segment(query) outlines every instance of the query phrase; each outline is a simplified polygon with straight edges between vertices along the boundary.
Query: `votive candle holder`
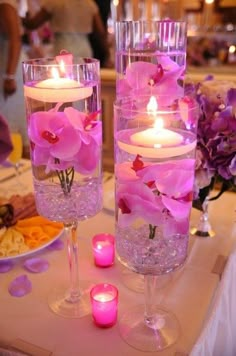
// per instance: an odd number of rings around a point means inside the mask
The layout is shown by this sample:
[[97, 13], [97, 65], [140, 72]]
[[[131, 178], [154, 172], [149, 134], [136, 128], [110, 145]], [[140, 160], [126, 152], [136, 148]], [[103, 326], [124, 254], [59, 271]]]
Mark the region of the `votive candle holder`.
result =
[[115, 256], [115, 240], [113, 235], [111, 234], [105, 233], [101, 233], [94, 236], [92, 242], [94, 261], [96, 266], [101, 267], [108, 267], [112, 265], [113, 265]]
[[95, 324], [100, 327], [107, 328], [112, 326], [116, 323], [117, 319], [118, 309], [118, 289], [114, 285], [103, 283], [105, 284], [98, 284], [93, 287], [90, 292], [90, 296], [92, 309], [92, 313], [93, 319]]

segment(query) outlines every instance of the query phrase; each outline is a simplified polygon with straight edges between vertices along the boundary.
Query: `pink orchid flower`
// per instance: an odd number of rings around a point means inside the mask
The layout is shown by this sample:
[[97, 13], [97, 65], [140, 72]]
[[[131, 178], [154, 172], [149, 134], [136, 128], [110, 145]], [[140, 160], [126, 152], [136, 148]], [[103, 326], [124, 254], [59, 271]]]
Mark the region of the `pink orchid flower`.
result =
[[186, 96], [181, 98], [180, 98], [178, 102], [179, 105], [180, 115], [183, 121], [184, 122], [185, 122], [187, 127], [191, 127], [192, 125], [196, 124], [196, 114], [195, 110], [196, 104], [194, 100], [194, 99], [191, 98]]
[[132, 162], [124, 162], [120, 164], [117, 164], [115, 168], [116, 176], [119, 182], [120, 183], [124, 183], [140, 180], [140, 178], [137, 174], [136, 172], [141, 169], [150, 165], [150, 163], [145, 163], [145, 166], [141, 159], [141, 155], [137, 155], [136, 159]]
[[166, 101], [171, 102], [179, 96], [183, 96], [183, 89], [178, 85], [177, 81], [182, 75], [185, 69], [184, 66], [180, 66], [169, 58], [169, 56], [158, 56], [158, 65], [152, 63], [140, 61], [131, 63], [126, 70], [125, 77], [117, 82], [117, 91], [119, 96], [136, 95], [158, 95], [168, 92], [168, 98], [166, 95]]
[[137, 156], [135, 160], [131, 164], [125, 163], [116, 166], [116, 173], [118, 181], [117, 197], [118, 205], [121, 210], [120, 219], [122, 224], [126, 224], [130, 223], [139, 217], [143, 217], [149, 224], [157, 225], [161, 225], [161, 213], [165, 210], [174, 218], [177, 224], [183, 224], [179, 227], [184, 231], [187, 229], [188, 219], [192, 205], [192, 195], [194, 179], [194, 171], [195, 159], [176, 160], [152, 165], [147, 165], [142, 161], [141, 156]]
[[[63, 113], [53, 110], [46, 112], [38, 112], [31, 115], [29, 125], [29, 137], [31, 141], [33, 163], [36, 165], [46, 165], [46, 172], [52, 170], [64, 170], [73, 166], [78, 172], [90, 172], [95, 169], [101, 144], [102, 137], [101, 122], [95, 120], [92, 114], [79, 113], [75, 108], [66, 108]], [[83, 159], [87, 151], [87, 160]]]
[[153, 194], [151, 190], [139, 180], [140, 181], [131, 182], [124, 184], [120, 184], [117, 193], [116, 197], [121, 213], [119, 216], [119, 225], [125, 227], [131, 224], [137, 219], [141, 217], [148, 223], [156, 226], [161, 223], [162, 219], [162, 210], [165, 208], [159, 196]]
[[194, 175], [195, 159], [185, 159], [183, 160], [178, 160], [161, 163], [150, 166], [138, 171], [137, 174], [144, 183], [155, 182], [155, 189], [157, 189], [161, 196], [162, 202], [164, 205], [170, 212], [173, 217], [178, 220], [184, 219], [188, 217], [192, 204], [192, 196], [194, 180]]

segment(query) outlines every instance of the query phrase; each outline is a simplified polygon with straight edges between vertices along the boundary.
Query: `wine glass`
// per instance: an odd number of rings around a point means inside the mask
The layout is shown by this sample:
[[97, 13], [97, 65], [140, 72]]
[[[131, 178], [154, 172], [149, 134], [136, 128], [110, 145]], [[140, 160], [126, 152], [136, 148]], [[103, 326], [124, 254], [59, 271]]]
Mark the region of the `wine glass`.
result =
[[101, 109], [99, 63], [96, 59], [86, 58], [75, 58], [70, 54], [64, 54], [52, 58], [45, 58], [23, 62], [24, 90], [29, 140], [30, 140], [32, 168], [36, 205], [39, 214], [51, 220], [63, 222], [67, 243], [67, 251], [70, 274], [70, 285], [68, 289], [60, 288], [53, 290], [48, 299], [50, 308], [56, 313], [62, 316], [74, 318], [83, 316], [89, 313], [89, 289], [85, 288], [80, 288], [78, 274], [78, 244], [77, 229], [78, 221], [91, 218], [102, 209], [102, 176], [101, 167], [102, 127], [100, 116]]
[[144, 276], [144, 285], [145, 307], [138, 305], [128, 310], [120, 319], [119, 326], [122, 338], [130, 345], [137, 349], [144, 351], [160, 351], [170, 346], [177, 341], [180, 334], [180, 326], [177, 317], [165, 308], [155, 304], [159, 276], [172, 272], [183, 265], [187, 257], [190, 215], [192, 203], [195, 163], [196, 133], [198, 114], [198, 106], [192, 98], [176, 99], [172, 106], [166, 106], [162, 104], [161, 97], [149, 96], [138, 96], [119, 100], [114, 105], [115, 166], [115, 207], [116, 225], [115, 229], [116, 243], [116, 250], [119, 261], [132, 271]]
[[20, 172], [22, 153], [23, 155], [23, 144], [22, 137], [19, 131], [18, 131], [13, 128], [10, 132], [10, 135], [13, 148], [9, 156], [8, 157], [8, 161], [13, 165], [15, 172], [15, 178], [14, 182], [13, 182], [8, 190], [12, 192], [10, 193], [18, 193], [18, 192], [26, 187], [25, 185], [20, 178], [21, 172]]
[[15, 171], [17, 180], [19, 181], [19, 173], [20, 161], [22, 157], [23, 151], [23, 143], [21, 134], [17, 131], [13, 131], [13, 129], [10, 133], [11, 140], [13, 148], [9, 156], [8, 155], [8, 160], [13, 164]]

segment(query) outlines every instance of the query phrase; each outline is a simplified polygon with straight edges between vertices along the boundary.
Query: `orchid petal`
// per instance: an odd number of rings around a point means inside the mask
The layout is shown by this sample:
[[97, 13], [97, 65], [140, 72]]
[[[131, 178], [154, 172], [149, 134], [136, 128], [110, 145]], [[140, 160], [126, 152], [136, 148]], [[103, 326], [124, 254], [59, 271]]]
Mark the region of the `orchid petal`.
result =
[[61, 239], [57, 239], [48, 246], [47, 245], [47, 249], [52, 250], [57, 250], [55, 251], [63, 250], [64, 248], [64, 243]]
[[0, 261], [0, 273], [5, 273], [9, 271], [13, 268], [13, 262], [10, 260], [6, 260], [8, 261]]
[[162, 196], [162, 201], [164, 205], [170, 212], [173, 217], [177, 220], [189, 219], [188, 218], [191, 210], [192, 204], [192, 202], [183, 202], [170, 198], [166, 196]]
[[155, 75], [156, 71], [156, 65], [151, 63], [140, 61], [133, 63], [127, 67], [126, 72], [126, 79], [128, 83], [129, 86], [135, 89], [140, 89], [146, 87], [151, 77]]
[[17, 277], [10, 283], [10, 284], [8, 288], [9, 293], [13, 296], [16, 297], [21, 297], [26, 295], [30, 293], [32, 289], [32, 284], [30, 280], [28, 279], [27, 275], [21, 275]]
[[25, 268], [29, 271], [34, 273], [38, 273], [47, 271], [49, 267], [49, 265], [48, 261], [42, 258], [36, 257], [29, 259], [24, 262], [24, 268]]

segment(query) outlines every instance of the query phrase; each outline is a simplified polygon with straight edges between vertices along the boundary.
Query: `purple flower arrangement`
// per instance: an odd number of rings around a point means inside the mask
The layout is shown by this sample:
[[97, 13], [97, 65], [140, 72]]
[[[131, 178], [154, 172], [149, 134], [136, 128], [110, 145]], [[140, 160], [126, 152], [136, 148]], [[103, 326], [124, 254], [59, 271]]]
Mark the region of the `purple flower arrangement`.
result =
[[202, 112], [198, 125], [198, 138], [196, 154], [196, 172], [195, 191], [198, 195], [202, 204], [212, 187], [213, 188], [216, 181], [220, 184], [220, 189], [217, 195], [209, 200], [216, 199], [227, 190], [234, 189], [236, 184], [236, 83], [229, 83], [221, 81], [217, 81], [212, 77], [208, 77], [203, 82], [198, 84], [197, 88], [196, 96]]

